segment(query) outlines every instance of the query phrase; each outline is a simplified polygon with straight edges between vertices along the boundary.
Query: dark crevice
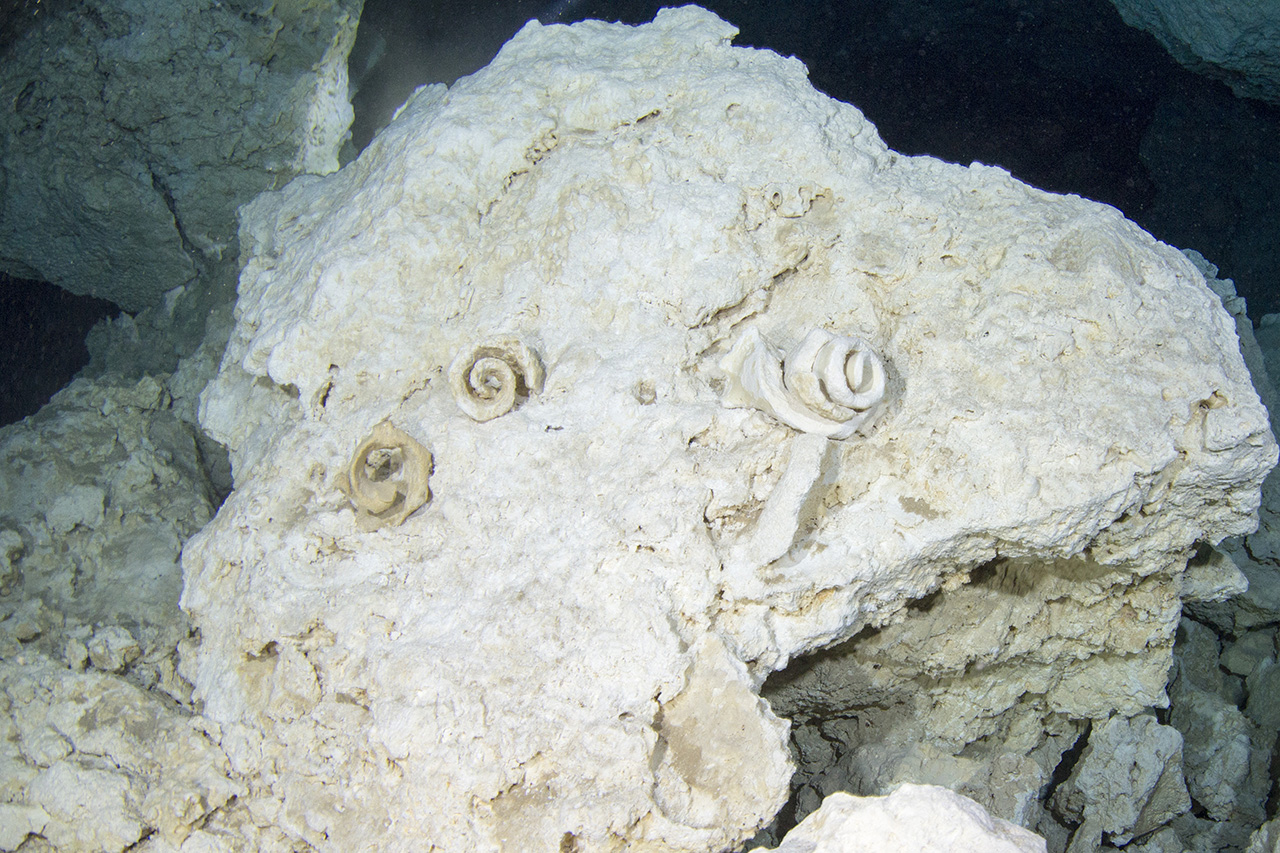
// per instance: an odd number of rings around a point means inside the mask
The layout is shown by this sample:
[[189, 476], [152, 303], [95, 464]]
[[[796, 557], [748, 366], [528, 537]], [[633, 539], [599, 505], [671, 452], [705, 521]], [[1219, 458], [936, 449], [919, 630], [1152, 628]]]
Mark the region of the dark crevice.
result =
[[[1044, 790], [1042, 800], [1047, 803], [1056, 791], [1070, 776], [1080, 759], [1088, 743], [1092, 729], [1092, 721], [1086, 721], [1085, 727], [1071, 747], [1063, 753]], [[1074, 830], [1076, 826], [1067, 825]]]
[[111, 302], [89, 296], [78, 296], [47, 282], [16, 278], [0, 273], [0, 371], [0, 426], [10, 424], [35, 413], [58, 391], [66, 385], [90, 359], [84, 337], [97, 322], [121, 314], [120, 309]]
[[855, 644], [863, 641], [879, 633], [880, 629], [867, 626], [849, 639], [832, 646], [818, 650], [794, 659], [784, 668], [773, 672], [767, 677], [761, 689], [762, 696], [778, 690], [811, 671], [819, 662], [847, 654]]
[[166, 178], [159, 174], [153, 166], [148, 163], [148, 171], [150, 175], [153, 188], [160, 196], [173, 219], [174, 226], [180, 238], [184, 250], [190, 258], [195, 259], [199, 257], [200, 253], [188, 238], [182, 223], [175, 199]]

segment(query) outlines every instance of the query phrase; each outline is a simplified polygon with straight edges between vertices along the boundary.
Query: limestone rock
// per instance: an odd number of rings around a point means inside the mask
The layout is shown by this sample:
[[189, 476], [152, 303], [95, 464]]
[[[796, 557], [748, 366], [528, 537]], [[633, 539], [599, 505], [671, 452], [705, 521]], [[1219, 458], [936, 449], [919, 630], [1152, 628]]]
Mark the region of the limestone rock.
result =
[[1219, 653], [1221, 641], [1211, 629], [1190, 618], [1183, 618], [1180, 624], [1176, 652], [1177, 676], [1184, 684], [1216, 695], [1227, 696], [1235, 694], [1235, 680], [1224, 673]]
[[1237, 95], [1280, 103], [1280, 6], [1269, 0], [1112, 0], [1126, 24], [1150, 32], [1177, 61], [1190, 69], [1223, 80]]
[[1174, 829], [1166, 827], [1150, 835], [1140, 843], [1136, 842], [1125, 847], [1125, 850], [1134, 853], [1185, 853], [1186, 848]]
[[[990, 816], [975, 802], [939, 786], [904, 784], [885, 797], [858, 797], [837, 793], [826, 798], [820, 807], [791, 831], [773, 853], [1043, 853], [1046, 844], [1042, 838], [1016, 825]], [[766, 848], [754, 848], [759, 853], [770, 853]]]
[[13, 275], [50, 281], [75, 292], [107, 298], [132, 311], [158, 303], [163, 294], [192, 279], [201, 258], [218, 259], [234, 244], [236, 206], [300, 172], [332, 172], [352, 117], [346, 90], [346, 64], [362, 0], [269, 4], [204, 0], [95, 2], [51, 15], [7, 50], [0, 72], [0, 267]]
[[1220, 822], [1198, 817], [1191, 811], [1177, 817], [1171, 825], [1181, 842], [1183, 851], [1213, 851], [1217, 853], [1229, 853], [1245, 850], [1254, 827], [1230, 822]]
[[127, 629], [117, 625], [105, 626], [94, 633], [87, 647], [88, 655], [95, 668], [108, 672], [120, 672], [141, 655], [141, 649]]
[[192, 829], [242, 791], [229, 777], [230, 769], [223, 751], [170, 703], [115, 676], [98, 673], [75, 674], [38, 654], [27, 653], [16, 660], [0, 661], [0, 731], [0, 776], [5, 805], [0, 811], [0, 849], [13, 850], [30, 834], [37, 834], [59, 851], [122, 851], [154, 832], [171, 844], [181, 843]]
[[[228, 353], [201, 403], [201, 424], [231, 451], [236, 490], [183, 551], [184, 603], [203, 640], [183, 664], [234, 768], [252, 781], [242, 803], [267, 825], [321, 849], [420, 850], [424, 837], [445, 849], [716, 850], [746, 841], [786, 800], [790, 765], [784, 725], [757, 694], [765, 678], [797, 656], [855, 638], [875, 651], [849, 696], [812, 690], [795, 709], [872, 696], [904, 704], [949, 760], [979, 739], [1011, 746], [955, 772], [1012, 768], [1019, 783], [999, 800], [1021, 810], [1087, 718], [1163, 704], [1184, 569], [1197, 544], [1250, 530], [1276, 447], [1237, 347], [1234, 323], [1191, 262], [1101, 205], [1033, 190], [998, 169], [894, 155], [857, 111], [815, 92], [797, 61], [729, 45], [735, 30], [703, 9], [663, 10], [651, 25], [526, 26], [487, 68], [454, 85], [421, 88], [359, 159], [328, 178], [303, 177], [243, 209], [245, 262]], [[866, 344], [884, 370], [884, 397], [865, 434], [832, 441], [755, 408], [726, 406], [724, 358], [749, 329], [786, 354], [818, 329]], [[367, 529], [343, 486], [366, 437], [384, 421], [430, 452], [429, 500], [393, 525]], [[460, 411], [448, 379], [455, 357], [493, 340], [521, 340], [546, 371], [540, 390], [489, 420]], [[955, 692], [932, 689], [963, 674]]]
[[[882, 740], [871, 740], [824, 764], [803, 760], [796, 780], [801, 783], [795, 799], [795, 815], [806, 816], [832, 794], [842, 791], [865, 795], [892, 790], [908, 780], [945, 787], [971, 798], [995, 815], [1006, 815], [1009, 820], [1023, 826], [1033, 825], [1040, 815], [1039, 793], [1048, 780], [1048, 773], [1033, 758], [1011, 750], [972, 750], [970, 755], [958, 756], [921, 738], [907, 742], [902, 732], [896, 731]], [[816, 774], [812, 771], [815, 765], [821, 768]]]
[[75, 381], [34, 416], [0, 430], [0, 575], [7, 578], [0, 592], [0, 621], [8, 634], [25, 644], [37, 632], [44, 653], [74, 661], [79, 653], [67, 644], [80, 644], [95, 667], [114, 673], [132, 665], [128, 676], [147, 686], [163, 683], [181, 695], [187, 689], [175, 682], [174, 648], [189, 630], [177, 605], [182, 584], [179, 556], [183, 543], [212, 516], [213, 499], [191, 429], [172, 414], [164, 385], [150, 376], [136, 383]]
[[1175, 689], [1170, 723], [1184, 736], [1183, 768], [1189, 793], [1202, 808], [1208, 818], [1219, 821], [1233, 821], [1246, 826], [1256, 826], [1265, 815], [1263, 809], [1269, 786], [1265, 750], [1254, 749], [1249, 721], [1239, 709], [1219, 696], [1188, 685]]
[[1130, 718], [1115, 716], [1095, 727], [1080, 760], [1070, 776], [1054, 794], [1053, 803], [1057, 810], [1083, 823], [1079, 833], [1086, 835], [1088, 826], [1120, 845], [1160, 827], [1190, 808], [1191, 804], [1181, 772], [1183, 738], [1175, 728], [1160, 725], [1151, 715]]
[[0, 430], [0, 544], [5, 582], [0, 597], [0, 786], [0, 850], [14, 850], [33, 834], [60, 851], [122, 850], [151, 839], [176, 845], [240, 790], [218, 745], [192, 726], [191, 713], [173, 700], [188, 700], [190, 688], [176, 673], [178, 648], [190, 629], [177, 605], [182, 581], [178, 561], [181, 546], [212, 514], [211, 497], [192, 432], [171, 412], [164, 384], [150, 377], [136, 383], [76, 381], [34, 416]]
[[1244, 708], [1245, 714], [1263, 730], [1273, 732], [1280, 731], [1280, 664], [1273, 660], [1266, 660], [1256, 667], [1246, 680], [1248, 700]]
[[1276, 637], [1274, 629], [1249, 631], [1240, 636], [1224, 649], [1221, 658], [1222, 667], [1235, 675], [1247, 677], [1266, 661], [1276, 659]]
[[[1083, 728], [1080, 720], [1118, 710], [1130, 715], [1165, 702], [1171, 632], [1178, 619], [1176, 588], [1160, 576], [1139, 579], [1082, 561], [1011, 561], [972, 572], [967, 584], [940, 591], [909, 606], [902, 619], [815, 656], [813, 660], [768, 680], [763, 692], [777, 712], [798, 721], [846, 718], [858, 721], [848, 734], [831, 733], [841, 757], [827, 770], [802, 764], [795, 784], [814, 787], [820, 796], [839, 789], [865, 795], [883, 793], [894, 783], [907, 780], [953, 786], [1005, 820], [1028, 821], [1063, 752], [1071, 747]], [[1096, 654], [1098, 648], [1111, 648], [1113, 655]]]
[[1230, 554], [1219, 548], [1202, 545], [1188, 563], [1181, 582], [1180, 595], [1184, 603], [1202, 608], [1218, 604], [1245, 593], [1249, 587], [1248, 578], [1239, 568]]
[[1246, 853], [1277, 853], [1280, 849], [1280, 818], [1266, 822], [1252, 836]]

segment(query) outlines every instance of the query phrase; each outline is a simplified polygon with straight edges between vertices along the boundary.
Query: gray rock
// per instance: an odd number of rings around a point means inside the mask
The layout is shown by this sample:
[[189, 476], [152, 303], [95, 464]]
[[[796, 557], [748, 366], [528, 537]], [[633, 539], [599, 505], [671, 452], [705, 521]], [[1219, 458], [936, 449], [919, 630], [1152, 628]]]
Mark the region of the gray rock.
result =
[[[1060, 815], [1077, 820], [1097, 833], [1106, 834], [1115, 844], [1123, 844], [1134, 838], [1155, 830], [1190, 808], [1191, 804], [1181, 770], [1183, 737], [1175, 728], [1161, 725], [1150, 714], [1131, 718], [1113, 717], [1095, 727], [1080, 760], [1067, 780], [1053, 795], [1052, 804]], [[1074, 837], [1069, 851], [1078, 847]]]
[[107, 298], [132, 311], [156, 304], [164, 293], [193, 279], [202, 263], [233, 257], [237, 206], [299, 173], [333, 171], [351, 119], [346, 89], [346, 62], [362, 0], [323, 0], [319, 3], [260, 5], [247, 0], [176, 0], [168, 2], [94, 0], [27, 32], [3, 58], [0, 75], [0, 268], [15, 276], [48, 280], [74, 292]]
[[1111, 0], [1127, 24], [1151, 33], [1178, 62], [1191, 69], [1223, 81], [1238, 95], [1280, 103], [1280, 5], [1268, 0]]

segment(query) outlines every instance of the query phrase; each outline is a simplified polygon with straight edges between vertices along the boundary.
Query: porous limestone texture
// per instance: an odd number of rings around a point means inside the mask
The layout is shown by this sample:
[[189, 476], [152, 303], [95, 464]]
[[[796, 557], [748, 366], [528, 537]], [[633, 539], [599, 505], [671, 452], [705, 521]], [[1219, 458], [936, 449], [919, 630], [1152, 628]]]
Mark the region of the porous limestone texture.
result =
[[1192, 806], [1182, 772], [1182, 736], [1175, 728], [1158, 724], [1153, 715], [1140, 715], [1130, 719], [1114, 716], [1095, 728], [1069, 778], [1055, 790], [1052, 804], [1059, 813], [1080, 823], [1071, 845], [1074, 849], [1084, 840], [1096, 848], [1106, 836], [1109, 843], [1120, 846], [1165, 825]]
[[1271, 0], [1112, 0], [1127, 25], [1150, 32], [1179, 63], [1194, 71], [1222, 80], [1238, 95], [1280, 103], [1280, 5]]
[[[1169, 721], [1184, 737], [1184, 773], [1190, 795], [1199, 807], [1173, 821], [1183, 850], [1270, 851], [1274, 825], [1262, 825], [1273, 793], [1272, 762], [1280, 727], [1280, 696], [1277, 692], [1277, 625], [1280, 619], [1280, 482], [1274, 471], [1264, 483], [1259, 530], [1224, 542], [1216, 549], [1203, 549], [1188, 568], [1197, 573], [1217, 562], [1219, 577], [1236, 570], [1247, 580], [1247, 589], [1225, 600], [1188, 600], [1175, 647], [1176, 666], [1169, 688], [1171, 707]], [[1241, 347], [1258, 388], [1274, 417], [1280, 410], [1269, 374], [1278, 365], [1278, 316], [1263, 316], [1256, 337], [1249, 322], [1238, 322]], [[1217, 280], [1212, 265], [1193, 257], [1234, 316], [1244, 318], [1244, 307], [1230, 280]]]
[[[926, 685], [969, 673], [953, 695], [927, 694], [920, 715], [938, 729], [925, 745], [952, 756], [974, 741], [1008, 737], [1006, 806], [1034, 820], [1034, 792], [1088, 720], [1162, 704], [1186, 563], [1196, 545], [1253, 529], [1260, 485], [1277, 452], [1227, 314], [1192, 263], [1101, 204], [1035, 191], [997, 168], [894, 155], [857, 110], [814, 91], [799, 61], [730, 45], [735, 29], [702, 9], [663, 10], [651, 25], [526, 26], [486, 69], [454, 85], [421, 88], [359, 159], [330, 177], [303, 177], [243, 209], [244, 262], [234, 328], [219, 374], [202, 396], [201, 424], [231, 451], [236, 490], [183, 552], [184, 604], [202, 638], [182, 666], [235, 771], [250, 781], [242, 802], [258, 822], [323, 850], [720, 850], [745, 842], [789, 796], [788, 727], [757, 694], [765, 678], [797, 655], [901, 625], [911, 636], [882, 657], [913, 663]], [[725, 357], [749, 334], [768, 344], [759, 357], [803, 351], [817, 328], [875, 355], [839, 368], [821, 357], [778, 390], [797, 429], [745, 396], [723, 397], [738, 363]], [[873, 363], [885, 376], [875, 415], [851, 431], [808, 432], [793, 403], [843, 421], [842, 402], [876, 380]], [[543, 374], [507, 395], [499, 365], [454, 366], [461, 352], [487, 355], [496, 340], [535, 354]], [[459, 405], [451, 377], [472, 376], [503, 411], [477, 419]], [[351, 499], [352, 471], [370, 491], [358, 513]]]
[[[230, 777], [227, 757], [200, 728], [200, 720], [153, 691], [144, 690], [121, 677], [94, 671], [77, 672], [35, 650], [0, 659], [0, 846], [0, 850], [50, 849], [64, 853], [77, 851], [172, 850], [244, 789]], [[47, 842], [51, 848], [19, 846], [33, 838]], [[135, 847], [146, 838], [150, 847]]]
[[0, 267], [14, 276], [47, 280], [74, 292], [107, 298], [132, 312], [158, 303], [164, 293], [193, 279], [203, 260], [233, 259], [237, 206], [303, 172], [333, 172], [352, 118], [346, 87], [346, 64], [363, 0], [294, 0], [265, 4], [251, 0], [92, 0], [52, 14], [7, 50], [0, 73]]
[[833, 794], [826, 799], [821, 807], [797, 826], [776, 849], [755, 848], [756, 853], [1045, 853], [1045, 840], [1027, 830], [989, 815], [974, 801], [939, 786], [904, 784], [884, 797], [856, 797], [846, 794]]
[[51, 654], [61, 657], [67, 641], [79, 642], [93, 667], [116, 673], [131, 664], [130, 677], [145, 687], [160, 686], [182, 697], [188, 690], [176, 677], [174, 650], [189, 630], [177, 605], [182, 583], [179, 555], [184, 542], [213, 516], [214, 501], [191, 427], [172, 414], [170, 396], [163, 383], [149, 376], [135, 383], [75, 381], [35, 415], [0, 430], [0, 618], [29, 620], [32, 636], [43, 636]]
[[[763, 692], [777, 713], [793, 719], [793, 748], [798, 757], [794, 799], [769, 835], [812, 812], [832, 791], [878, 794], [905, 780], [943, 784], [974, 798], [996, 814], [1042, 831], [1054, 853], [1095, 849], [1102, 823], [1118, 825], [1126, 813], [1160, 814], [1161, 791], [1175, 787], [1180, 772], [1200, 809], [1173, 818], [1189, 849], [1239, 850], [1261, 820], [1270, 782], [1267, 770], [1277, 727], [1256, 726], [1239, 710], [1247, 696], [1260, 709], [1267, 706], [1268, 691], [1247, 692], [1245, 679], [1224, 673], [1224, 667], [1243, 676], [1272, 661], [1275, 631], [1251, 631], [1232, 646], [1235, 612], [1251, 609], [1261, 621], [1280, 622], [1280, 612], [1265, 615], [1237, 561], [1259, 571], [1237, 539], [1218, 547], [1200, 543], [1179, 579], [1177, 592], [1186, 611], [1219, 619], [1222, 637], [1184, 616], [1178, 632], [1176, 677], [1170, 687], [1170, 724], [1183, 736], [1182, 762], [1164, 761], [1168, 782], [1153, 787], [1144, 773], [1119, 770], [1102, 774], [1114, 795], [1092, 807], [1094, 821], [1081, 821], [1084, 809], [1070, 804], [1064, 788], [1051, 809], [1041, 807], [1044, 792], [1052, 793], [1061, 755], [1070, 747], [1108, 755], [1117, 746], [1094, 743], [1119, 722], [1097, 719], [1088, 738], [1080, 715], [1047, 714], [1037, 691], [1040, 666], [1013, 647], [995, 659], [974, 659], [974, 641], [1000, 633], [1001, 624], [1021, 634], [1037, 623], [1053, 625], [1057, 636], [1048, 639], [1061, 668], [1086, 670], [1101, 663], [1088, 651], [1102, 639], [1129, 657], [1111, 672], [1098, 668], [1091, 695], [1134, 713], [1145, 690], [1153, 705], [1163, 705], [1164, 671], [1143, 649], [1148, 639], [1128, 612], [1157, 613], [1171, 597], [1167, 585], [1117, 576], [1100, 588], [1052, 580], [1063, 567], [1005, 564], [982, 567], [965, 586], [913, 602], [904, 620], [800, 660], [767, 681]], [[1193, 250], [1186, 252], [1236, 322], [1241, 352], [1264, 402], [1276, 400], [1260, 348], [1232, 281], [1216, 279], [1216, 268]], [[1168, 728], [1144, 724], [1125, 728], [1130, 753], [1151, 756], [1167, 750]], [[1183, 850], [1177, 833], [1168, 826], [1133, 844], [1149, 852]], [[1008, 687], [1031, 690], [996, 719], [982, 719], [983, 710]], [[1140, 684], [1136, 702], [1122, 698]], [[1219, 643], [1227, 643], [1219, 667]], [[1274, 479], [1263, 485], [1265, 501]]]
[[76, 380], [35, 415], [0, 432], [0, 850], [114, 851], [174, 849], [242, 792], [225, 756], [189, 708], [190, 686], [177, 675], [178, 648], [191, 642], [189, 625], [177, 605], [181, 588], [180, 548], [213, 515], [213, 499], [191, 427], [174, 414], [172, 399], [163, 381], [150, 376], [138, 382]]

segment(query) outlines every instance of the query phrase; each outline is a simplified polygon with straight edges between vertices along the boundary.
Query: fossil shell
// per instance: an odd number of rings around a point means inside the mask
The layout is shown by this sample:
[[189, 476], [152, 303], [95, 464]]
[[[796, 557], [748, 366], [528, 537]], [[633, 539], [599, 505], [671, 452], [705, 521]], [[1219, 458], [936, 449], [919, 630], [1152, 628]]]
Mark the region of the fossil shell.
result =
[[459, 408], [474, 420], [484, 422], [505, 414], [515, 408], [519, 401], [543, 389], [544, 369], [536, 353], [526, 343], [514, 338], [502, 338], [485, 343], [462, 352], [451, 363], [448, 373], [448, 380]]
[[752, 327], [746, 331], [720, 363], [729, 379], [721, 400], [730, 407], [755, 407], [796, 429], [837, 439], [847, 438], [871, 420], [879, 410], [885, 394], [885, 373], [883, 364], [868, 342], [855, 336], [836, 335], [821, 329], [813, 329], [784, 358]]
[[347, 471], [346, 491], [357, 511], [357, 521], [367, 529], [398, 525], [430, 499], [428, 480], [433, 464], [432, 454], [412, 437], [384, 421], [376, 427], [356, 449]]

